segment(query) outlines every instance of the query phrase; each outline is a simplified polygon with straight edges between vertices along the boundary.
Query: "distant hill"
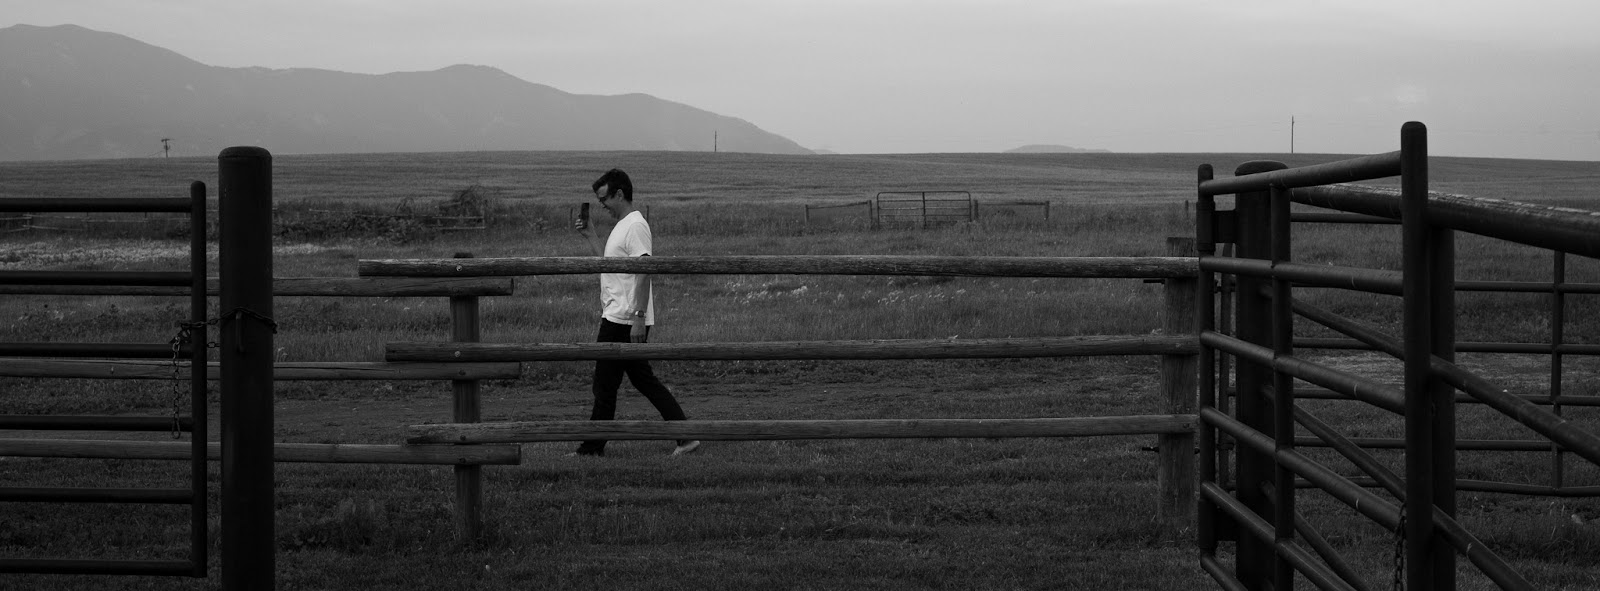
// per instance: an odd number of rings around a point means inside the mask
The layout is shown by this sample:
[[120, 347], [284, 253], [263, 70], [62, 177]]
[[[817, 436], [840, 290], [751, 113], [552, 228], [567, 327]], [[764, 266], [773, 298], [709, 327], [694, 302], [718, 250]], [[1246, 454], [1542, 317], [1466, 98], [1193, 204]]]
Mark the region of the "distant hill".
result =
[[1031, 144], [1005, 151], [1004, 153], [1110, 153], [1110, 150], [1098, 149], [1086, 149], [1060, 145], [1038, 144]]
[[423, 152], [497, 150], [634, 150], [711, 151], [714, 133], [720, 151], [808, 155], [808, 149], [745, 121], [641, 94], [609, 96], [573, 94], [522, 80], [489, 66], [456, 65], [433, 71], [367, 75], [316, 69], [225, 68], [206, 65], [173, 52], [120, 35], [69, 25], [46, 27], [15, 25], [0, 32], [0, 160], [113, 158], [160, 155], [162, 138], [170, 138], [174, 156], [213, 155], [229, 145], [257, 145], [276, 153]]

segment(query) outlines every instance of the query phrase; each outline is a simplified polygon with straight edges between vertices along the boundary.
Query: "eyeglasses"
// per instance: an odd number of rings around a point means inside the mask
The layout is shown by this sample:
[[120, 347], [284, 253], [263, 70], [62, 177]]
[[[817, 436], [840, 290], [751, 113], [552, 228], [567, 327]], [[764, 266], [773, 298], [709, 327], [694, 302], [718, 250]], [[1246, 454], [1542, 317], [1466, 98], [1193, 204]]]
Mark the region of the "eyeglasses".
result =
[[595, 191], [596, 197], [600, 203], [604, 203], [611, 198], [615, 196], [616, 192], [611, 192], [603, 193], [599, 191]]

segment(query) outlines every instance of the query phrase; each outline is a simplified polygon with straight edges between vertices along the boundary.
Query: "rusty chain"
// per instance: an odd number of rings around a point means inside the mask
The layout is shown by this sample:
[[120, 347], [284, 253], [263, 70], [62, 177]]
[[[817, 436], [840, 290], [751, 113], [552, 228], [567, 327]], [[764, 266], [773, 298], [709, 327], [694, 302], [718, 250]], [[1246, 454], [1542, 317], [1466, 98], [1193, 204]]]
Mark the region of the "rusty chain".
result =
[[[172, 427], [171, 434], [173, 439], [181, 438], [181, 412], [182, 393], [180, 385], [182, 381], [180, 358], [183, 347], [195, 340], [193, 335], [197, 330], [203, 335], [202, 339], [206, 348], [217, 348], [221, 345], [215, 341], [206, 340], [204, 336], [208, 336], [207, 327], [219, 325], [220, 321], [224, 319], [232, 320], [240, 316], [247, 316], [263, 322], [276, 334], [278, 325], [272, 318], [243, 307], [236, 307], [223, 315], [203, 321], [178, 322], [178, 332], [168, 341], [171, 349], [172, 389]], [[191, 371], [207, 371], [206, 368], [194, 368], [191, 361]], [[202, 416], [193, 420], [205, 420]]]
[[[172, 428], [171, 435], [174, 440], [181, 438], [181, 401], [182, 395], [180, 387], [181, 379], [181, 366], [179, 360], [182, 347], [193, 340], [193, 331], [197, 328], [203, 330], [210, 322], [178, 322], [179, 331], [169, 342], [172, 354], [171, 361], [172, 375], [171, 379], [172, 391]], [[208, 342], [206, 346], [215, 347], [215, 343]]]

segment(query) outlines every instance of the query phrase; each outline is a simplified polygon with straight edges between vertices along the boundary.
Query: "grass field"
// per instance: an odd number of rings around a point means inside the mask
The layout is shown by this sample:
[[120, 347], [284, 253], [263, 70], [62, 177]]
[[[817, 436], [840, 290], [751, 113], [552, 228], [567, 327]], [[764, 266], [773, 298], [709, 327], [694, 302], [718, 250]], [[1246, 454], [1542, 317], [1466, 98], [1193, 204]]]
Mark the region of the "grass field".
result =
[[[1165, 532], [1155, 520], [1154, 436], [1070, 439], [708, 443], [699, 455], [668, 459], [666, 442], [613, 442], [604, 460], [566, 458], [566, 444], [526, 444], [522, 466], [485, 468], [488, 533], [478, 545], [453, 540], [450, 468], [278, 465], [278, 582], [281, 589], [923, 589], [1184, 589], [1213, 587], [1198, 565], [1191, 532]], [[585, 255], [587, 249], [565, 226], [568, 209], [588, 197], [588, 182], [613, 165], [630, 171], [652, 221], [659, 255], [878, 254], [993, 256], [1127, 256], [1164, 254], [1164, 237], [1191, 235], [1195, 167], [1210, 162], [1223, 175], [1241, 162], [1266, 157], [1300, 165], [1337, 160], [1333, 155], [1147, 154], [796, 156], [622, 152], [406, 154], [278, 157], [273, 190], [283, 212], [336, 206], [387, 211], [404, 202], [426, 207], [472, 185], [491, 197], [491, 230], [455, 233], [307, 225], [281, 229], [273, 266], [277, 276], [353, 276], [359, 259]], [[658, 277], [656, 342], [1146, 334], [1159, 328], [1160, 286], [1129, 280], [699, 275]], [[656, 368], [694, 419], [1035, 417], [1160, 413], [1153, 358], [876, 362], [662, 362]], [[1544, 589], [1600, 589], [1600, 501], [1462, 493], [1462, 520]], [[451, 399], [446, 383], [280, 382], [275, 427], [282, 442], [396, 443], [407, 425], [448, 419]], [[281, 360], [380, 360], [386, 341], [447, 339], [449, 310], [440, 298], [279, 298], [274, 307]], [[186, 513], [178, 509], [0, 504], [0, 556], [183, 557]], [[179, 298], [7, 296], [0, 298], [0, 340], [166, 341], [183, 312]], [[0, 163], [0, 197], [181, 196], [197, 178], [215, 187], [214, 159]], [[1600, 163], [1435, 158], [1431, 165], [1434, 190], [1597, 209]], [[517, 295], [484, 300], [484, 340], [492, 342], [585, 342], [593, 339], [593, 277], [518, 278]], [[0, 268], [77, 269], [179, 268], [184, 244], [151, 237], [34, 232], [9, 235], [0, 242]], [[927, 229], [869, 228], [860, 209], [804, 225], [804, 205], [861, 201], [880, 191], [965, 190], [981, 201], [1050, 200], [1051, 220], [1037, 219], [1030, 208], [994, 209], [977, 223]], [[172, 408], [172, 388], [164, 382], [0, 379], [0, 413], [145, 414]], [[522, 379], [484, 384], [484, 421], [576, 419], [588, 416], [587, 363], [525, 364]], [[155, 462], [0, 458], [0, 480], [11, 486], [179, 485], [187, 468]], [[1462, 294], [1460, 339], [1538, 342], [1550, 338], [1546, 296]], [[1398, 268], [1398, 232], [1395, 227], [1304, 227], [1295, 257], [1303, 261]], [[1388, 580], [1392, 535], [1309, 492], [1302, 510], [1380, 586]], [[1550, 254], [1461, 237], [1462, 278], [1548, 280]], [[205, 580], [0, 575], [0, 588], [207, 589]], [[1552, 469], [1547, 455], [1463, 453], [1463, 477], [1545, 483]], [[1542, 357], [1462, 356], [1527, 394], [1545, 392], [1550, 369]], [[1394, 328], [1400, 311], [1391, 298], [1305, 290], [1307, 299], [1353, 317]], [[1363, 436], [1393, 435], [1398, 420], [1344, 403], [1310, 402], [1307, 406]], [[1568, 343], [1600, 339], [1600, 313], [1592, 297], [1570, 296], [1566, 313]], [[1600, 362], [1569, 356], [1563, 386], [1567, 394], [1600, 394]], [[1466, 406], [1461, 437], [1526, 437], [1527, 432]], [[1328, 353], [1325, 361], [1397, 381], [1397, 365], [1367, 354]], [[656, 419], [652, 409], [625, 385], [618, 418]], [[1600, 485], [1600, 470], [1568, 460], [1569, 485]], [[1600, 281], [1600, 264], [1569, 260], [1569, 281]], [[1462, 589], [1490, 588], [1463, 559]], [[1565, 416], [1594, 427], [1600, 412], [1570, 407]]]

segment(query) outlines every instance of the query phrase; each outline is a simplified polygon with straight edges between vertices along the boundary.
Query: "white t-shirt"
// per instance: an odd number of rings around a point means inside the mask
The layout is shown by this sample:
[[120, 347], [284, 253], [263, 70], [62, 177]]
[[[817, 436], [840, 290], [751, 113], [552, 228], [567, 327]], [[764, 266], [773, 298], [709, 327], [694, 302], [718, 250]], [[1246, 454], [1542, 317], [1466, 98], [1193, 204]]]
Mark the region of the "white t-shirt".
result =
[[[635, 257], [652, 255], [652, 234], [648, 224], [640, 212], [635, 211], [620, 219], [609, 234], [604, 251], [605, 257]], [[621, 324], [632, 324], [632, 317], [634, 292], [639, 281], [639, 275], [626, 273], [601, 273], [601, 296], [604, 319]], [[653, 305], [654, 298], [652, 293], [646, 309], [645, 325], [654, 325]]]

